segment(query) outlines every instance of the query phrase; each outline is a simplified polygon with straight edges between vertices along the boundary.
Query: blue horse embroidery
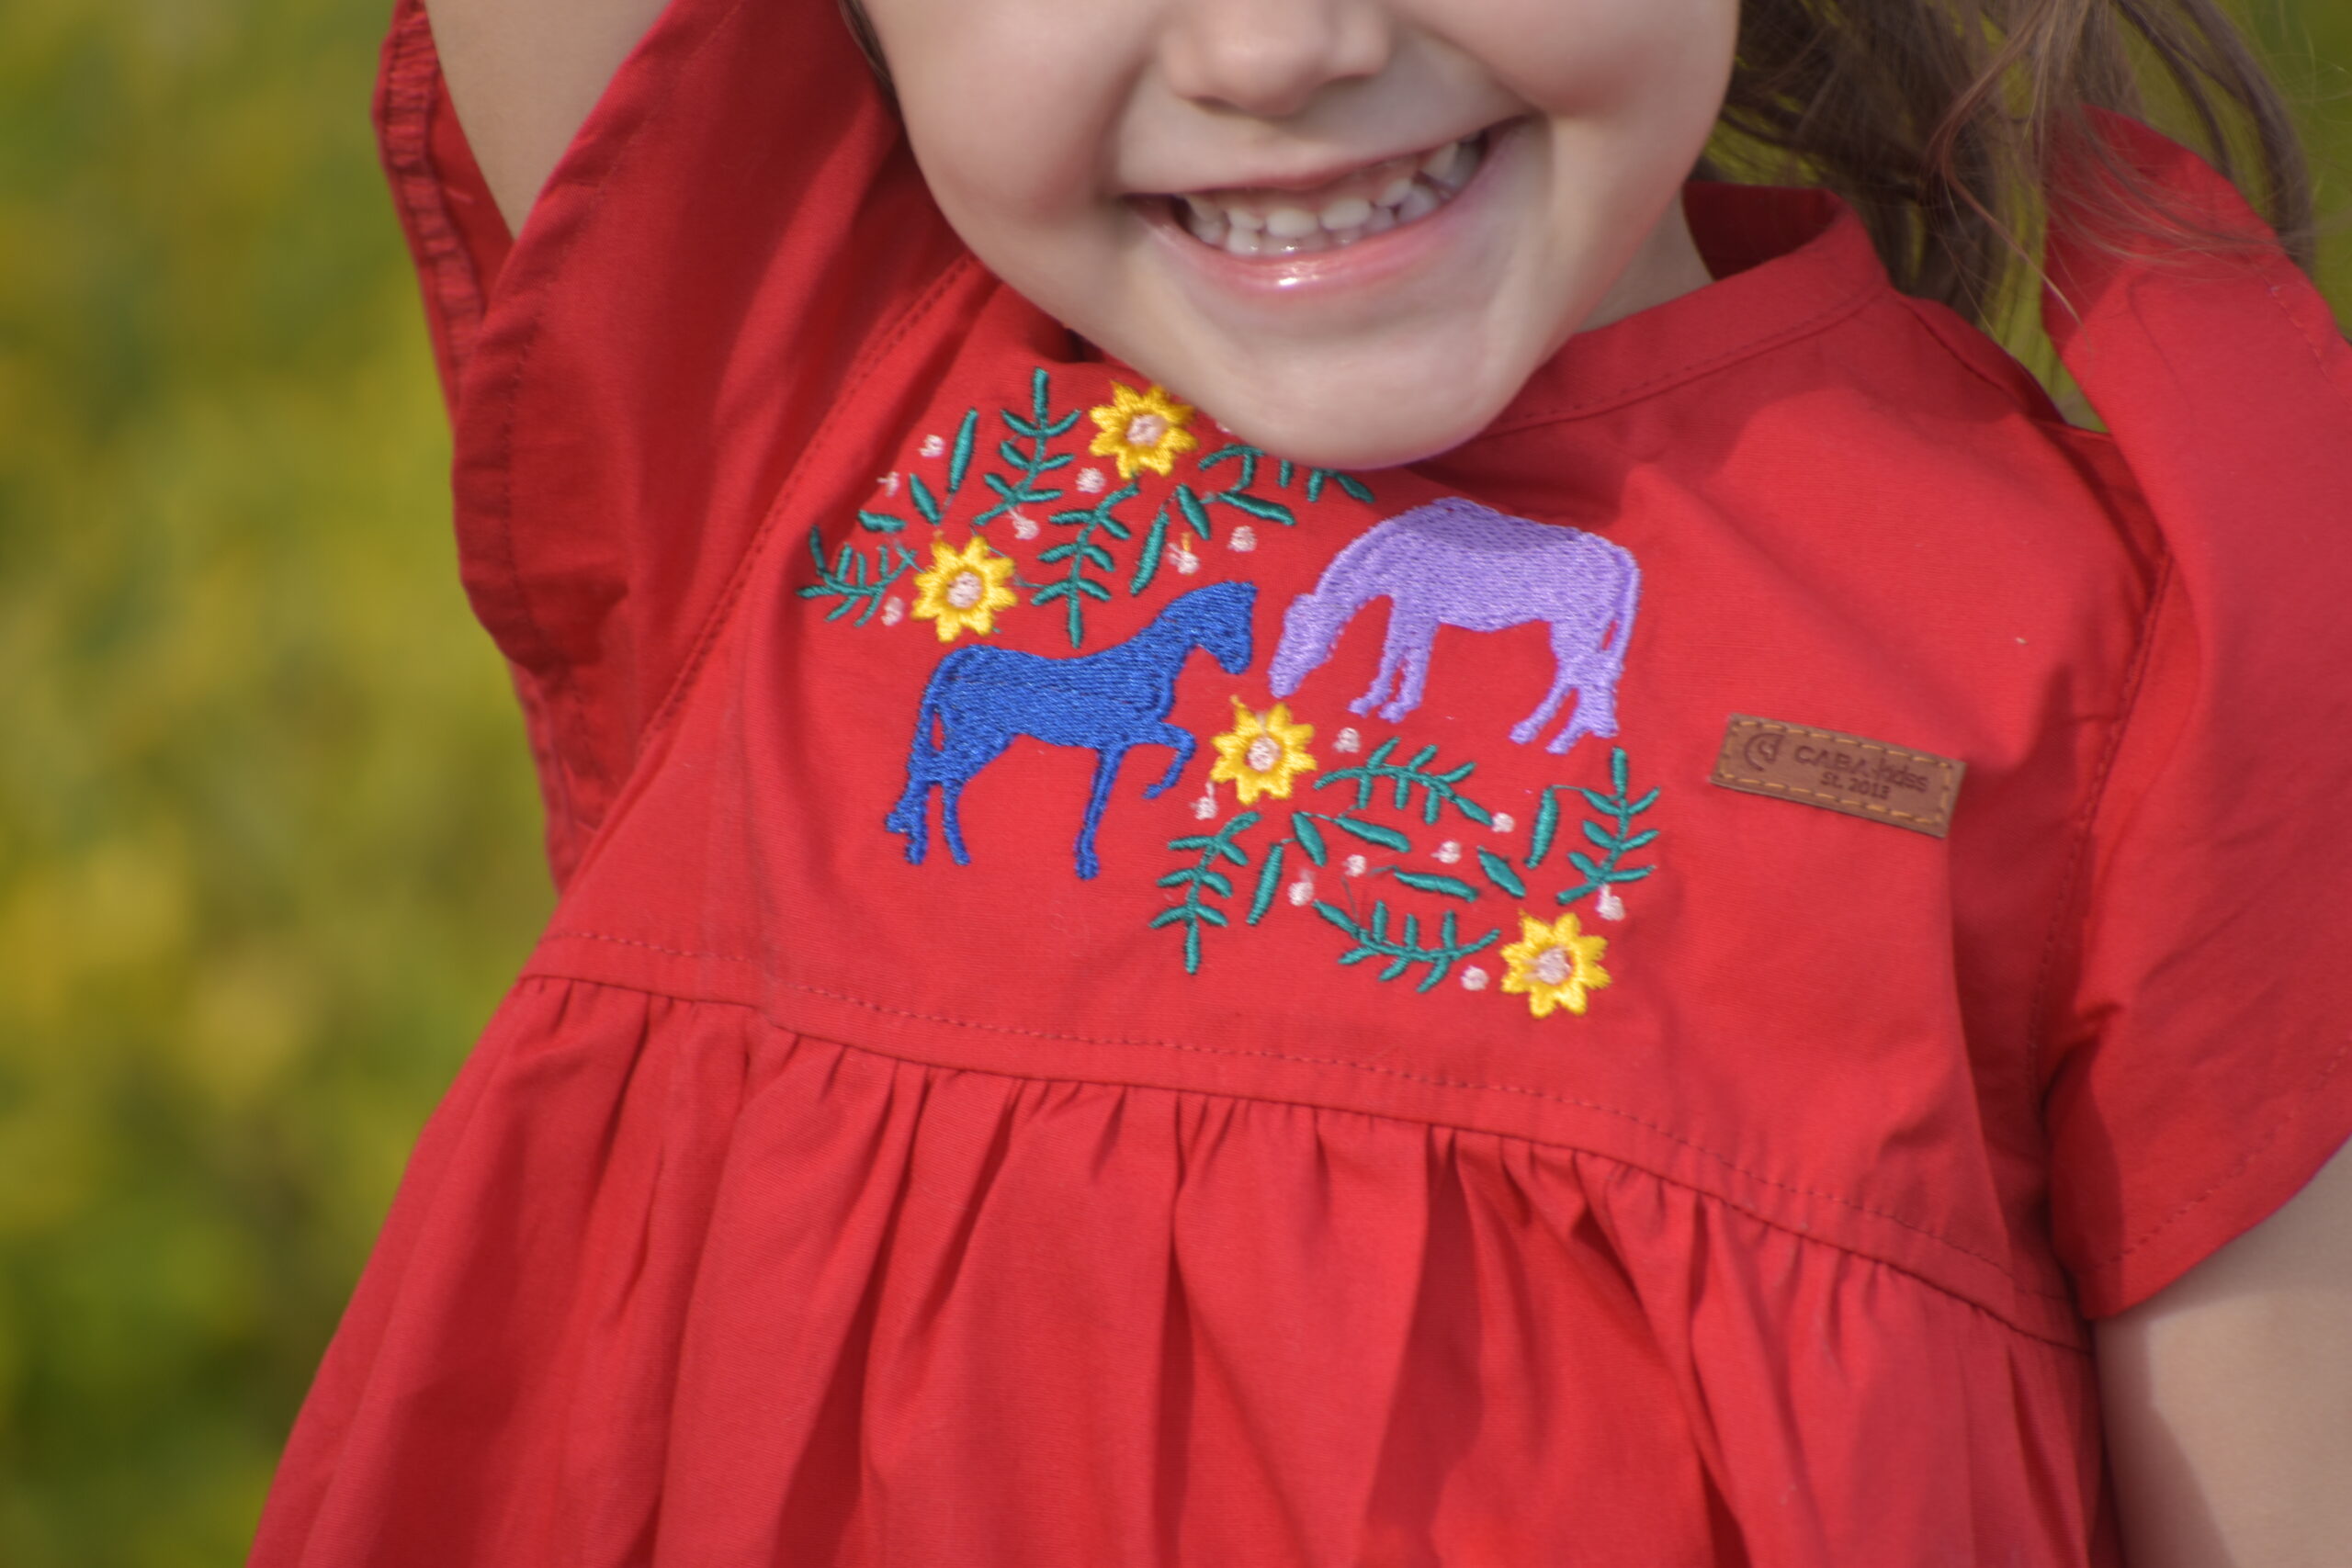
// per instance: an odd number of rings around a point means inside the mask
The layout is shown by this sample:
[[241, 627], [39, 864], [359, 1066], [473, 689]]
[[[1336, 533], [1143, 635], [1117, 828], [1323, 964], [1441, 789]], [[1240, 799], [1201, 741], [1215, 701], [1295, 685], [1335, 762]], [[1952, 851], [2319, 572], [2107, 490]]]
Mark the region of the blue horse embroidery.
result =
[[1094, 750], [1099, 757], [1076, 848], [1076, 874], [1085, 880], [1098, 875], [1095, 836], [1126, 752], [1137, 745], [1166, 746], [1175, 754], [1164, 775], [1144, 794], [1154, 798], [1174, 785], [1197, 748], [1191, 733], [1166, 721], [1174, 705], [1176, 682], [1193, 648], [1207, 650], [1227, 674], [1241, 675], [1251, 664], [1255, 584], [1221, 581], [1176, 597], [1148, 626], [1125, 642], [1089, 655], [1057, 659], [986, 645], [961, 647], [943, 658], [924, 690], [909, 761], [907, 788], [885, 821], [888, 830], [906, 836], [908, 861], [920, 865], [929, 847], [929, 792], [941, 790], [941, 831], [956, 863], [970, 863], [957, 809], [964, 786], [1022, 734], [1053, 745]]
[[1455, 497], [1417, 507], [1366, 532], [1335, 556], [1313, 590], [1294, 599], [1268, 675], [1273, 695], [1285, 698], [1329, 658], [1340, 632], [1373, 598], [1386, 596], [1392, 603], [1380, 665], [1371, 688], [1349, 705], [1395, 723], [1416, 709], [1424, 698], [1433, 640], [1442, 625], [1487, 633], [1532, 622], [1547, 624], [1555, 663], [1555, 677], [1539, 705], [1510, 731], [1517, 744], [1536, 740], [1573, 691], [1577, 705], [1545, 750], [1566, 754], [1582, 735], [1616, 735], [1616, 689], [1639, 602], [1641, 573], [1634, 557], [1618, 544], [1577, 529], [1510, 516]]

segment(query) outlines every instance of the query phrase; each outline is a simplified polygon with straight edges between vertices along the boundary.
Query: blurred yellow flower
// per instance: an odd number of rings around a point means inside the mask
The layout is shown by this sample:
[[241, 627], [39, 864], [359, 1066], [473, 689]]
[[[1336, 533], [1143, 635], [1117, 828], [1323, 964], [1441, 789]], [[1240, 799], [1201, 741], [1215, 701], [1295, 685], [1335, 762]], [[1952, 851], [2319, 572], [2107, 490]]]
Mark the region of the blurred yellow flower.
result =
[[1139, 470], [1148, 469], [1163, 478], [1171, 475], [1176, 457], [1199, 446], [1199, 440], [1186, 427], [1196, 412], [1156, 385], [1140, 393], [1114, 381], [1112, 402], [1089, 411], [1099, 430], [1090, 447], [1091, 455], [1114, 458], [1123, 479], [1133, 479]]
[[1561, 1007], [1579, 1016], [1587, 1012], [1588, 992], [1608, 987], [1612, 979], [1600, 963], [1608, 942], [1604, 937], [1584, 934], [1575, 913], [1565, 913], [1553, 924], [1521, 912], [1521, 940], [1501, 950], [1510, 971], [1501, 983], [1503, 992], [1528, 995], [1532, 1014], [1538, 1019], [1549, 1016]]
[[1267, 714], [1260, 715], [1236, 696], [1234, 728], [1213, 739], [1219, 757], [1210, 774], [1210, 783], [1232, 782], [1242, 805], [1252, 804], [1261, 793], [1282, 800], [1291, 797], [1295, 774], [1317, 769], [1317, 761], [1305, 748], [1315, 733], [1312, 725], [1292, 724], [1285, 704], [1277, 703]]
[[1017, 605], [1019, 596], [1008, 586], [1015, 567], [1011, 559], [994, 553], [976, 536], [960, 553], [935, 536], [932, 542], [933, 565], [914, 578], [920, 594], [910, 613], [914, 618], [933, 620], [940, 641], [951, 642], [967, 628], [980, 636], [993, 633], [996, 612]]

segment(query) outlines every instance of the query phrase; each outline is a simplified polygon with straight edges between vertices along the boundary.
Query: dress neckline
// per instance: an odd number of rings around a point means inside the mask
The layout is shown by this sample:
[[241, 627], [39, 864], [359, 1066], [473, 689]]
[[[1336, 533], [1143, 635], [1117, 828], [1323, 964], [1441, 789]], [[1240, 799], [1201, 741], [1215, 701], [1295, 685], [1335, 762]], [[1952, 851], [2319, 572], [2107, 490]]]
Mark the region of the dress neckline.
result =
[[1666, 392], [1707, 373], [1825, 329], [1894, 288], [1865, 227], [1848, 205], [1827, 191], [1693, 181], [1685, 189], [1685, 204], [1694, 238], [1715, 282], [1612, 322], [1574, 335], [1544, 363], [1478, 439], [1589, 415]]

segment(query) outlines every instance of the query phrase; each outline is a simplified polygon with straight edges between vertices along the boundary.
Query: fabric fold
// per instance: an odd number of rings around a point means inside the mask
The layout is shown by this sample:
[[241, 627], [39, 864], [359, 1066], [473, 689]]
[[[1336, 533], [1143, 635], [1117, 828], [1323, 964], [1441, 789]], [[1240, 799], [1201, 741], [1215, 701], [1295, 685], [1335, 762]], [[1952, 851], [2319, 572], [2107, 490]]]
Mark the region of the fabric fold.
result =
[[[338, 1394], [297, 1433], [256, 1560], [277, 1565], [490, 1560], [519, 1568], [771, 1562], [799, 1568], [912, 1568], [946, 1562], [1411, 1568], [1529, 1562], [1659, 1565], [1931, 1560], [1962, 1541], [1983, 1561], [2082, 1562], [2096, 1475], [2052, 1491], [2021, 1457], [2095, 1454], [2088, 1364], [1917, 1280], [1603, 1157], [1511, 1137], [1290, 1103], [943, 1067], [788, 1033], [749, 1010], [574, 982], [520, 987], [427, 1136], [322, 1382]], [[1976, 1429], [2023, 1432], [2026, 1448], [1969, 1440]]]

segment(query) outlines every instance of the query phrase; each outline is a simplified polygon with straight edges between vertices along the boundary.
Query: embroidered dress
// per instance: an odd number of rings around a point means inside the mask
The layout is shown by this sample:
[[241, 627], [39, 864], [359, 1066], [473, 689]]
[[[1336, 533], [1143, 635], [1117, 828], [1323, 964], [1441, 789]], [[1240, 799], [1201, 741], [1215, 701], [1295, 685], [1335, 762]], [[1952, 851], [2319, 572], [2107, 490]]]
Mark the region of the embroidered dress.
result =
[[[1951, 314], [1891, 290], [1856, 220], [1819, 195], [1693, 186], [1713, 287], [1573, 341], [1479, 440], [1412, 469], [1338, 474], [1255, 450], [1169, 389], [1091, 353], [981, 271], [945, 228], [829, 4], [675, 0], [597, 107], [509, 254], [453, 127], [420, 8], [404, 0], [388, 48], [379, 120], [452, 394], [466, 585], [514, 668], [545, 784], [560, 910], [428, 1131], [286, 1455], [256, 1564], [929, 1568], [2113, 1563], [2085, 1319], [2140, 1302], [2283, 1202], [2352, 1129], [2342, 831], [2352, 371], [2315, 296], [2269, 254], [2165, 271], [2091, 244], [2060, 250], [2061, 335], [2114, 436], [2068, 429], [2022, 371]], [[1860, 739], [1896, 772], [1822, 759], [1841, 809], [1710, 782], [1737, 716]], [[2245, 216], [2201, 170], [2151, 141], [2134, 148], [2230, 222]], [[1892, 804], [1941, 758], [1966, 765], [1941, 819]]]

